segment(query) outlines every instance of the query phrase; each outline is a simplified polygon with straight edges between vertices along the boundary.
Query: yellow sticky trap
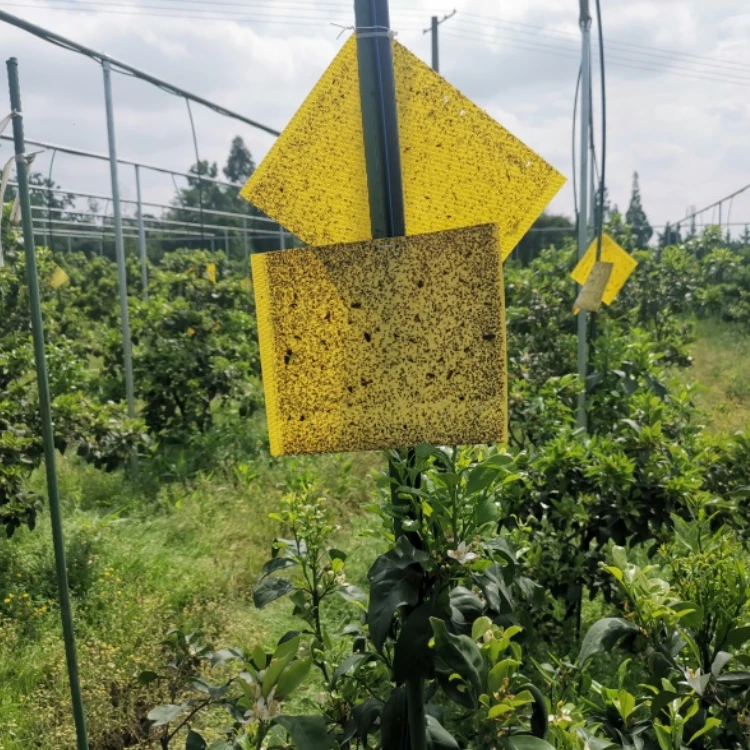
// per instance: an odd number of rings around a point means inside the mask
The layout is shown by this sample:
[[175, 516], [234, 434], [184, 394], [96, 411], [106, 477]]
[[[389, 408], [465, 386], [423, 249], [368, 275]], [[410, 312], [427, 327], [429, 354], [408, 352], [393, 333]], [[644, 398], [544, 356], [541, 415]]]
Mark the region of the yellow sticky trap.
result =
[[216, 269], [216, 263], [206, 263], [206, 276], [211, 282], [215, 284], [217, 280]]
[[574, 304], [574, 314], [583, 309], [590, 312], [597, 312], [601, 307], [603, 295], [605, 291], [613, 270], [614, 264], [601, 261], [595, 263], [593, 268], [581, 290]]
[[54, 271], [50, 279], [50, 286], [55, 290], [60, 288], [69, 282], [69, 277], [63, 268], [56, 266]]
[[381, 449], [422, 444], [459, 444], [507, 441], [507, 396], [503, 274], [498, 228], [492, 224], [409, 237], [258, 254], [252, 258], [261, 358], [272, 455]]
[[[489, 223], [498, 223], [505, 259], [564, 183], [562, 175], [404, 47], [394, 42], [393, 46], [407, 235], [411, 235]], [[240, 194], [311, 246], [371, 239], [371, 232], [358, 77], [356, 40], [353, 36], [343, 47]]]
[[[610, 305], [618, 295], [627, 280], [638, 264], [632, 257], [609, 236], [605, 234], [602, 241], [601, 261], [613, 264], [613, 268], [602, 297], [603, 303]], [[571, 274], [571, 278], [580, 285], [584, 286], [596, 263], [597, 243], [596, 238], [590, 246]]]

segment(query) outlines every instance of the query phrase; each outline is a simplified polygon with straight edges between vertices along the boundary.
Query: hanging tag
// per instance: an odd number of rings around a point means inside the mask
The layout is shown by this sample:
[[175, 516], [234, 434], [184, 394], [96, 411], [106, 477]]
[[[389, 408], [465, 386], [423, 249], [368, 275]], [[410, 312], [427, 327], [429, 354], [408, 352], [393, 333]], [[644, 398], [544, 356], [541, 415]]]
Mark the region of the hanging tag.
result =
[[574, 304], [574, 311], [585, 310], [591, 312], [598, 312], [602, 304], [604, 294], [608, 284], [614, 268], [614, 263], [599, 261], [596, 262], [580, 292]]

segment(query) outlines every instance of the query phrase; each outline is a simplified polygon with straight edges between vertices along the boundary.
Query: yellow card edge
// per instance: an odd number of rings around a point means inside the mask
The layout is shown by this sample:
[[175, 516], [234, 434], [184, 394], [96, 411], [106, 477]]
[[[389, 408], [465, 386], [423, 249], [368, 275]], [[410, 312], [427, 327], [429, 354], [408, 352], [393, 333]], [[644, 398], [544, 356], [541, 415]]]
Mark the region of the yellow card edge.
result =
[[279, 415], [273, 331], [271, 319], [270, 298], [270, 283], [267, 265], [267, 254], [252, 255], [251, 263], [255, 293], [256, 314], [263, 385], [265, 394], [266, 410], [271, 455], [276, 456], [283, 455], [283, 438]]
[[503, 335], [502, 357], [504, 361], [503, 374], [501, 383], [504, 389], [505, 413], [505, 418], [500, 426], [497, 442], [503, 445], [507, 445], [509, 441], [509, 427], [510, 411], [508, 361], [508, 345], [506, 315], [505, 283], [504, 274], [504, 261], [507, 256], [503, 257], [503, 249], [499, 224], [493, 224], [493, 234], [498, 247], [499, 269], [500, 303], [501, 328]]

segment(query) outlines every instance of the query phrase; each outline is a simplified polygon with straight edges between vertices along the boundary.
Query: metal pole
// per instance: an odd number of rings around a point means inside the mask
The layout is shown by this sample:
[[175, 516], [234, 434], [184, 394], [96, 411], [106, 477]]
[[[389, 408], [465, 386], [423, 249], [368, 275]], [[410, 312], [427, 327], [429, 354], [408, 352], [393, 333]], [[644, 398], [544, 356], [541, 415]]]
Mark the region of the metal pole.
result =
[[230, 254], [228, 230], [225, 229], [224, 233], [225, 247], [225, 253], [228, 260], [230, 255]]
[[14, 113], [13, 124], [19, 197], [21, 207], [27, 281], [29, 289], [30, 308], [37, 379], [50, 513], [63, 634], [77, 740], [77, 750], [88, 750], [84, 709], [78, 674], [77, 658], [65, 556], [65, 549], [58, 489], [51, 404], [45, 349], [43, 324], [28, 183], [28, 170], [26, 162], [20, 89], [17, 60], [12, 58], [7, 61], [11, 108]]
[[[357, 38], [359, 85], [372, 234], [373, 238], [400, 237], [406, 234], [393, 57], [388, 0], [355, 0], [355, 28], [371, 30]], [[416, 674], [405, 682], [409, 744], [410, 750], [427, 750], [426, 719], [424, 697], [424, 681], [421, 675]], [[396, 538], [405, 533], [398, 519], [393, 525]], [[388, 470], [393, 478], [398, 475], [397, 466], [391, 463]], [[414, 464], [414, 453], [411, 449], [407, 455], [407, 463]], [[393, 502], [400, 503], [394, 483]]]
[[72, 251], [72, 240], [70, 235], [69, 234], [67, 240], [68, 248], [68, 252], [71, 253]]
[[280, 249], [284, 250], [285, 248], [286, 250], [286, 234], [284, 228], [280, 226], [279, 229], [279, 233]]
[[[588, 233], [587, 229], [589, 172], [588, 162], [589, 146], [591, 67], [590, 42], [591, 17], [588, 8], [588, 0], [581, 0], [580, 26], [582, 33], [582, 50], [581, 69], [582, 73], [581, 98], [581, 178], [580, 211], [578, 225], [578, 257], [582, 259], [588, 248]], [[578, 397], [577, 414], [577, 427], [585, 429], [587, 424], [585, 383], [587, 372], [587, 331], [588, 317], [586, 311], [581, 310], [578, 314], [578, 371], [582, 390]]]
[[244, 262], [245, 270], [247, 273], [249, 266], [249, 250], [248, 233], [247, 218], [243, 218], [243, 244]]
[[135, 174], [137, 194], [137, 210], [138, 226], [139, 244], [141, 267], [141, 273], [142, 291], [144, 300], [148, 300], [148, 279], [147, 256], [146, 233], [144, 224], [141, 189], [140, 178], [140, 169], [138, 165], [135, 165]]
[[432, 69], [437, 72], [439, 72], [439, 52], [438, 33], [439, 21], [437, 16], [432, 16], [431, 21], [432, 60]]
[[[131, 419], [136, 417], [131, 343], [127, 293], [127, 282], [121, 210], [119, 194], [118, 173], [114, 119], [111, 84], [111, 67], [108, 60], [104, 60], [102, 64], [104, 81], [104, 85], [112, 191], [112, 200], [116, 255], [123, 341], [123, 359], [128, 413]], [[134, 453], [133, 463], [135, 469], [137, 459]]]

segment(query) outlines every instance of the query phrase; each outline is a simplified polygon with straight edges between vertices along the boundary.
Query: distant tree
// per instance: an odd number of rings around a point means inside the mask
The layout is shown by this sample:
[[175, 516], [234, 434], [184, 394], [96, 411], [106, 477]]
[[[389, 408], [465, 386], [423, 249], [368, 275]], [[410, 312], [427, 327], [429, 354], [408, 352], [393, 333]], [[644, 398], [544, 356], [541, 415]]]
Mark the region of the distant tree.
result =
[[663, 248], [682, 243], [681, 232], [679, 224], [673, 227], [667, 222], [663, 233], [658, 236], [659, 247]]
[[744, 228], [744, 231], [740, 239], [742, 246], [747, 248], [750, 247], [750, 227], [746, 224]]
[[566, 216], [543, 213], [535, 222], [533, 226], [521, 240], [515, 250], [513, 257], [525, 264], [530, 263], [543, 249], [553, 246], [561, 247], [566, 239], [575, 237], [575, 228], [573, 222]]
[[232, 142], [230, 152], [225, 166], [223, 172], [227, 180], [235, 184], [244, 184], [255, 171], [255, 164], [252, 156], [249, 150], [240, 136], [236, 136]]
[[633, 176], [632, 190], [630, 203], [626, 213], [626, 222], [632, 227], [634, 239], [638, 248], [645, 248], [653, 235], [653, 229], [649, 223], [645, 212], [642, 205], [638, 172], [635, 172]]

